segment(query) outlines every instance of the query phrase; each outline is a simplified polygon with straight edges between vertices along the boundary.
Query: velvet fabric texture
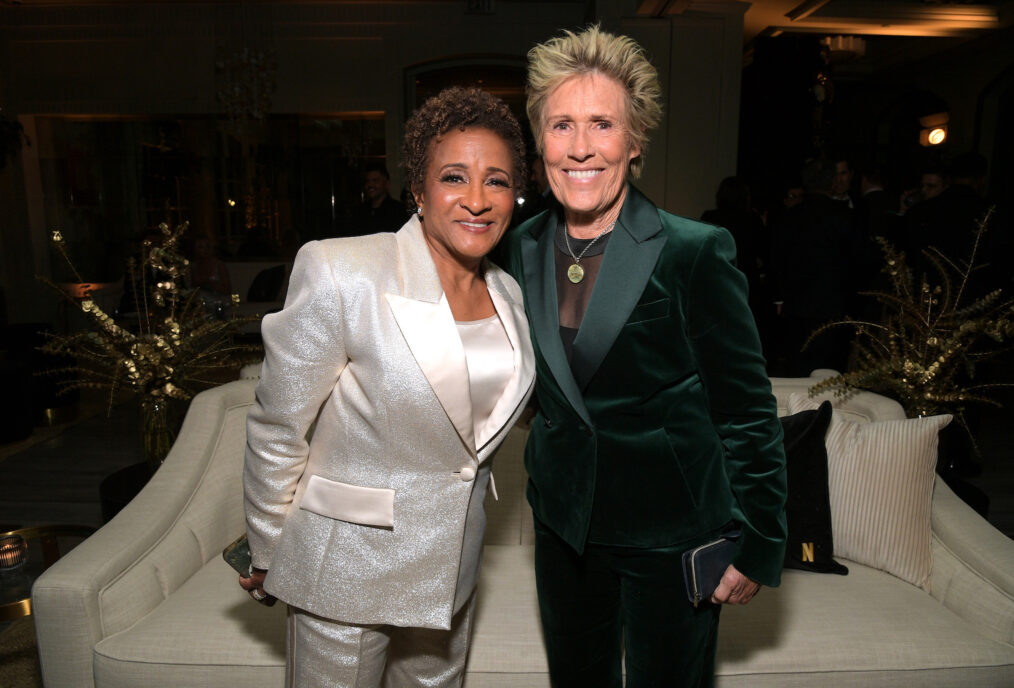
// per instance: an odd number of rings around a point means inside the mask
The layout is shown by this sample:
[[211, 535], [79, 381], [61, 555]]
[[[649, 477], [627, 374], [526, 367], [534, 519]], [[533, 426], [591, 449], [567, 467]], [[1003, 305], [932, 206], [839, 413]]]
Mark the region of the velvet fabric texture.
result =
[[780, 419], [783, 429], [787, 466], [788, 499], [786, 505], [788, 535], [784, 567], [822, 573], [848, 574], [848, 569], [833, 559], [834, 548], [828, 482], [828, 463], [825, 438], [833, 413], [830, 401], [825, 401], [815, 410], [803, 411]]
[[551, 209], [517, 228], [506, 240], [509, 270], [522, 285], [536, 357], [538, 411], [533, 420], [524, 462], [530, 476], [528, 498], [537, 517], [579, 553], [588, 543], [645, 548], [664, 547], [684, 543], [734, 520], [744, 532], [732, 564], [751, 579], [772, 587], [780, 582], [785, 542], [784, 501], [786, 497], [781, 429], [754, 322], [746, 299], [746, 279], [734, 264], [735, 244], [728, 231], [663, 212], [630, 185], [607, 249], [569, 361], [561, 341], [553, 254], [559, 207]]
[[582, 555], [535, 519], [535, 565], [540, 614], [554, 688], [622, 688], [621, 669], [626, 668], [626, 688], [709, 688], [713, 687], [718, 625], [721, 606], [705, 602], [696, 608], [686, 600], [682, 561], [684, 548], [697, 546], [717, 537], [716, 532], [678, 546], [658, 548], [640, 548], [588, 545]]

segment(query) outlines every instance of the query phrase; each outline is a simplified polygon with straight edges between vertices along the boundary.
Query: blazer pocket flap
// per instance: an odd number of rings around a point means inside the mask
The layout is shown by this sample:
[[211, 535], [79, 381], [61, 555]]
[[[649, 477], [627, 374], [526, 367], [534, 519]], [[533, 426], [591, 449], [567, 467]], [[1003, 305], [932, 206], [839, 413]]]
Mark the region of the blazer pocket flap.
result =
[[360, 486], [329, 480], [317, 475], [312, 475], [300, 503], [300, 508], [323, 516], [356, 524], [393, 528], [394, 524], [393, 513], [395, 490], [387, 488], [374, 488]]
[[635, 324], [641, 322], [668, 317], [670, 313], [670, 299], [666, 298], [636, 305], [632, 310], [626, 322], [627, 325]]

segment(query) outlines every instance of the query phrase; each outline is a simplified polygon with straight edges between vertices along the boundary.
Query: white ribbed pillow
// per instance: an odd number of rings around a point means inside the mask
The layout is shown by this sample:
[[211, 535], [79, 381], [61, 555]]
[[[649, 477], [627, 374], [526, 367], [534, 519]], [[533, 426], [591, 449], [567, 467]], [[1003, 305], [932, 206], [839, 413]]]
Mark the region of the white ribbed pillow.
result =
[[[928, 591], [931, 568], [931, 505], [937, 458], [938, 432], [952, 420], [950, 415], [865, 423], [848, 420], [837, 410], [833, 412], [826, 440], [831, 514], [835, 555], [888, 572]], [[793, 393], [789, 399], [789, 413], [818, 408], [817, 402], [800, 393]]]

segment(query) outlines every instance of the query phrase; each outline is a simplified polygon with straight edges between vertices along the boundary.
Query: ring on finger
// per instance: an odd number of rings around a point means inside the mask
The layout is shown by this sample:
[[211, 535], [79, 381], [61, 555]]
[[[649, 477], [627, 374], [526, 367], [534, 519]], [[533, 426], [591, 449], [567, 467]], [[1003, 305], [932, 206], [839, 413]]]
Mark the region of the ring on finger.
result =
[[250, 591], [253, 598], [258, 601], [262, 601], [267, 597], [266, 593], [256, 589]]

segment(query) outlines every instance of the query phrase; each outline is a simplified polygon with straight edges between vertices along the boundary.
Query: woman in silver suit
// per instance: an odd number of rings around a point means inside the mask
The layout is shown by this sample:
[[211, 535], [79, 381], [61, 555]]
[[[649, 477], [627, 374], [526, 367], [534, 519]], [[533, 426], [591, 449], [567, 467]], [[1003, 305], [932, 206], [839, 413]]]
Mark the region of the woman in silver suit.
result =
[[265, 359], [254, 405], [249, 414], [244, 484], [247, 526], [254, 567], [239, 583], [263, 604], [278, 598], [289, 604], [287, 686], [460, 686], [468, 647], [485, 522], [482, 503], [489, 484], [491, 456], [521, 412], [534, 384], [534, 363], [519, 287], [511, 277], [484, 258], [504, 233], [525, 178], [523, 141], [518, 123], [503, 102], [479, 90], [451, 88], [426, 102], [407, 122], [403, 161], [417, 212], [398, 232], [307, 243], [296, 257], [284, 310], [263, 318]]

